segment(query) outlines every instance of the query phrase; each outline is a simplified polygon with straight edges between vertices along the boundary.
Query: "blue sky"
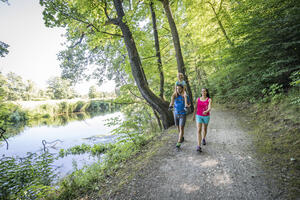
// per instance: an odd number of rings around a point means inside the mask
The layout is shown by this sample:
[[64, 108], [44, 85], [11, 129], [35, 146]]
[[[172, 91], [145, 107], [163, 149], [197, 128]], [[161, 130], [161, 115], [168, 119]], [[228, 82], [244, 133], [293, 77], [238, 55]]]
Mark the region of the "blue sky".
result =
[[[57, 55], [64, 47], [60, 44], [64, 42], [64, 38], [60, 35], [64, 34], [64, 29], [60, 28], [49, 28], [45, 27], [42, 17], [42, 8], [39, 4], [39, 0], [9, 0], [10, 5], [0, 2], [0, 41], [4, 42], [10, 45], [9, 50], [9, 54], [2, 58], [0, 56], [0, 70], [4, 73], [13, 72], [23, 77], [23, 80], [33, 80], [39, 87], [44, 88], [48, 79], [54, 76], [60, 76], [61, 71], [59, 67], [59, 61], [57, 61]], [[77, 86], [77, 90], [81, 93], [86, 93], [90, 85], [95, 83], [84, 83]], [[100, 90], [104, 91], [111, 90], [114, 83], [110, 82], [103, 85]]]

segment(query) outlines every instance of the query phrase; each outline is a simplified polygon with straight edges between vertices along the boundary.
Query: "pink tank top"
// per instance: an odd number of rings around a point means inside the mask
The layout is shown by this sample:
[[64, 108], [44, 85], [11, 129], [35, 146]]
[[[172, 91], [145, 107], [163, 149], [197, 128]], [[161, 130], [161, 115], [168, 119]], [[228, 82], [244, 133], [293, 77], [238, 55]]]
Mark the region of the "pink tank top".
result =
[[208, 109], [209, 102], [209, 98], [208, 97], [205, 101], [201, 101], [199, 97], [197, 103], [197, 115], [204, 116], [209, 116], [210, 114], [209, 112], [205, 115], [202, 113]]

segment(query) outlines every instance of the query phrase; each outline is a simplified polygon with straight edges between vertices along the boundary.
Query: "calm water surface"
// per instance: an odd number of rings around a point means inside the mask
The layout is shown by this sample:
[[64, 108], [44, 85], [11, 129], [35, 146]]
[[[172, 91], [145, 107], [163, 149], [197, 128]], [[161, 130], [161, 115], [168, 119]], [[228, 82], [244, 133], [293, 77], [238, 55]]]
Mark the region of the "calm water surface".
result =
[[[109, 127], [104, 125], [108, 122], [106, 120], [111, 118], [118, 117], [122, 120], [123, 116], [121, 112], [117, 112], [108, 114], [98, 116], [80, 121], [74, 121], [62, 126], [55, 126], [57, 127], [50, 126], [26, 127], [22, 133], [8, 139], [9, 147], [7, 151], [6, 146], [6, 142], [0, 142], [0, 155], [5, 156], [14, 156], [25, 157], [27, 152], [35, 152], [42, 151], [44, 147], [41, 141], [46, 140], [46, 148], [52, 153], [58, 154], [59, 150], [69, 148], [76, 145], [87, 144], [107, 143], [112, 142], [116, 139], [117, 135], [112, 135], [111, 132], [115, 127]], [[60, 177], [72, 172], [74, 164], [80, 169], [85, 165], [88, 165], [99, 160], [101, 158], [91, 156], [88, 154], [84, 154], [80, 155], [72, 155], [56, 160], [54, 164], [58, 169], [58, 173]]]

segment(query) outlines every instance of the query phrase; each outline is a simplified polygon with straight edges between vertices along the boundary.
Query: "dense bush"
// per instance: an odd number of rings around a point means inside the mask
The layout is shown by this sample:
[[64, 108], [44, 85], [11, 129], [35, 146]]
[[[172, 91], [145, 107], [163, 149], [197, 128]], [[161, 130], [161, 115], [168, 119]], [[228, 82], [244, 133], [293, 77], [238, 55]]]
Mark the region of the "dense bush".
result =
[[281, 1], [276, 0], [264, 1], [254, 0], [256, 1], [245, 1], [240, 4], [234, 4], [231, 11], [232, 17], [232, 22], [234, 26], [229, 27], [236, 44], [221, 51], [223, 59], [219, 60], [220, 69], [209, 77], [210, 86], [216, 94], [219, 99], [243, 101], [249, 101], [250, 97], [261, 98], [268, 96], [274, 96], [279, 93], [285, 92], [294, 85], [290, 84], [299, 81], [300, 65], [300, 14], [300, 2], [295, 0]]
[[20, 107], [14, 104], [5, 103], [0, 103], [0, 128], [3, 128], [1, 129], [6, 130], [13, 125], [16, 126], [21, 123], [25, 122], [28, 118], [28, 113], [22, 110], [21, 109]]
[[41, 199], [46, 196], [53, 191], [52, 187], [50, 186], [55, 177], [55, 173], [51, 165], [54, 159], [52, 154], [47, 153], [28, 153], [24, 158], [16, 157], [4, 157], [0, 159], [0, 199]]

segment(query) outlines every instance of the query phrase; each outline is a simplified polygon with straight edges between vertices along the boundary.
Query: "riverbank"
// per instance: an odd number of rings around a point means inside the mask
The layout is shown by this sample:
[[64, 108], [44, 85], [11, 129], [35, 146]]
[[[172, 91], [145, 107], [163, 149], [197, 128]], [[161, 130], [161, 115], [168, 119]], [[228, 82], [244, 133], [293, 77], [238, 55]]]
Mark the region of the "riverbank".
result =
[[44, 104], [51, 105], [57, 105], [63, 102], [64, 102], [68, 103], [73, 104], [77, 102], [83, 102], [98, 101], [107, 102], [111, 102], [115, 99], [111, 99], [97, 98], [91, 99], [73, 98], [75, 99], [70, 99], [52, 100], [32, 101], [19, 101], [3, 102], [6, 103], [12, 103], [16, 105], [18, 105], [24, 109], [32, 110], [42, 105], [46, 105]]

